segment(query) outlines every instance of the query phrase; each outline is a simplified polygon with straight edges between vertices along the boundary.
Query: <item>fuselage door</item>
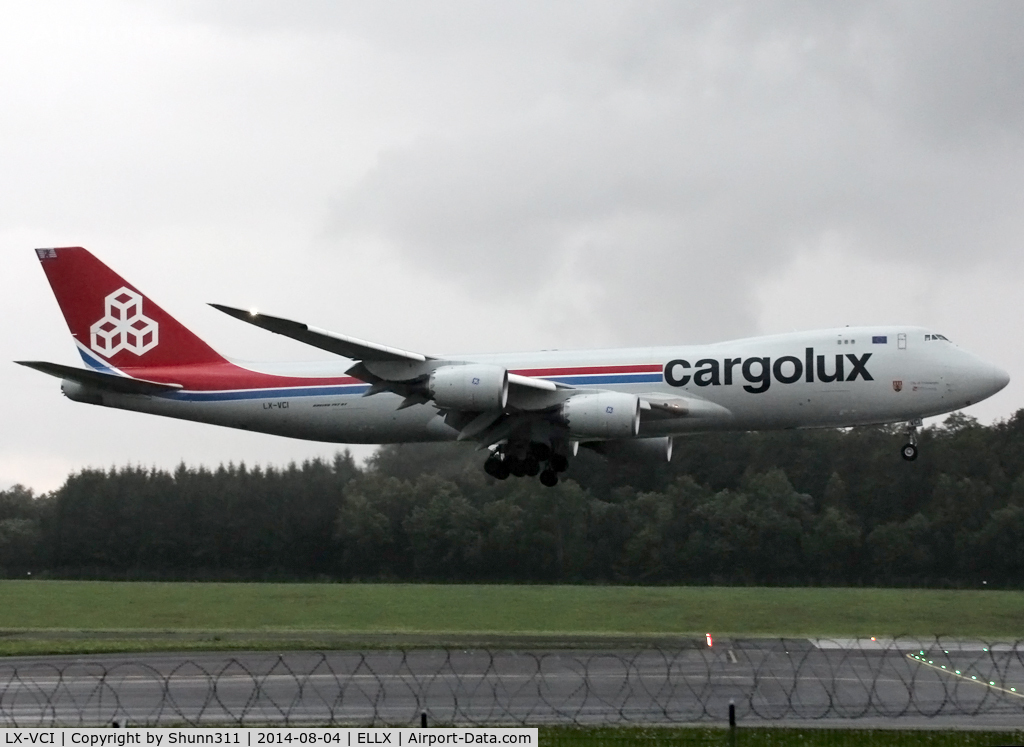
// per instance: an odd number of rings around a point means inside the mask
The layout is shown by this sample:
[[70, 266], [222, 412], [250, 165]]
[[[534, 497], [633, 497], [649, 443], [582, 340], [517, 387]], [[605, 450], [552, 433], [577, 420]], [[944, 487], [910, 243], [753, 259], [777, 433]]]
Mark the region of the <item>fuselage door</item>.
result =
[[904, 333], [899, 333], [897, 336], [897, 347], [901, 350], [905, 350], [907, 346], [907, 335]]

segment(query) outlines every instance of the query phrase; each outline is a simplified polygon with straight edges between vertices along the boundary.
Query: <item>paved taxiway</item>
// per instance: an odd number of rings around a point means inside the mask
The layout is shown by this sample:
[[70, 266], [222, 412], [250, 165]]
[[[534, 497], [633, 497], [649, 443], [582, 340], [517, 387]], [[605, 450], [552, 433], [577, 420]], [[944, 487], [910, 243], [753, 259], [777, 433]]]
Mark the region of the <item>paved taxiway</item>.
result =
[[302, 724], [416, 725], [425, 710], [431, 723], [464, 725], [572, 723], [597, 724], [662, 723], [724, 723], [732, 700], [740, 724], [1004, 728], [1024, 728], [1024, 648], [967, 642], [938, 643], [759, 639], [718, 641], [713, 648], [694, 644], [672, 649], [614, 650], [448, 650], [223, 653], [17, 657], [0, 660], [0, 726], [24, 726], [130, 724]]

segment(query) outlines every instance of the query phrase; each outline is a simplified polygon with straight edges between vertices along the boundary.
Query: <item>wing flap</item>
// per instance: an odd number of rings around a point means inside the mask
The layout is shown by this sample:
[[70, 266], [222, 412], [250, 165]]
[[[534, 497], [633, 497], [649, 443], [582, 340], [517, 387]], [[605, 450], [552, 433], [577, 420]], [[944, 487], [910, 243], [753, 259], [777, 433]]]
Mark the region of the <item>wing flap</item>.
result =
[[561, 388], [569, 389], [574, 388], [567, 385], [555, 383], [545, 379], [535, 378], [525, 376], [518, 374], [508, 373], [508, 379], [509, 385], [529, 389], [550, 392], [554, 392]]

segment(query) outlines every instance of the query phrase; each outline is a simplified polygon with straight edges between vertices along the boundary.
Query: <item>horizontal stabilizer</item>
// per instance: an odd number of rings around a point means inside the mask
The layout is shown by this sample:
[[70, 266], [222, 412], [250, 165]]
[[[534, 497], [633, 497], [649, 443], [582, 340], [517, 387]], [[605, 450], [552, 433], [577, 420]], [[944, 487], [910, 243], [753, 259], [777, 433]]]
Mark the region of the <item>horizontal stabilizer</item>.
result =
[[125, 394], [156, 395], [180, 390], [182, 386], [178, 384], [167, 384], [126, 377], [41, 361], [14, 361], [19, 364], [61, 379], [74, 381], [84, 385], [104, 390]]
[[259, 313], [242, 310], [218, 304], [209, 304], [214, 308], [240, 320], [352, 360], [370, 361], [423, 362], [429, 358], [420, 354], [389, 347], [309, 326], [303, 323]]

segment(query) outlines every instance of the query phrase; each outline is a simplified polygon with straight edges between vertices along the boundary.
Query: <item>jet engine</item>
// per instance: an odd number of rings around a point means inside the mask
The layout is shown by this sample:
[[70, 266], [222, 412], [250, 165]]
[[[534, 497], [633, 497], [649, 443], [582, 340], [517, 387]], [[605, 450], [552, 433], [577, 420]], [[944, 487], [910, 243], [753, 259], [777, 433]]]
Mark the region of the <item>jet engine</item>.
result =
[[483, 411], [505, 408], [508, 396], [508, 373], [506, 369], [496, 366], [481, 364], [446, 366], [434, 370], [430, 375], [428, 382], [428, 393], [439, 408], [472, 411]]
[[560, 418], [569, 428], [573, 436], [587, 436], [609, 438], [632, 438], [638, 434], [640, 422], [640, 402], [638, 397], [630, 394], [618, 392], [597, 392], [590, 394], [579, 394], [571, 397], [563, 403], [560, 409]]

